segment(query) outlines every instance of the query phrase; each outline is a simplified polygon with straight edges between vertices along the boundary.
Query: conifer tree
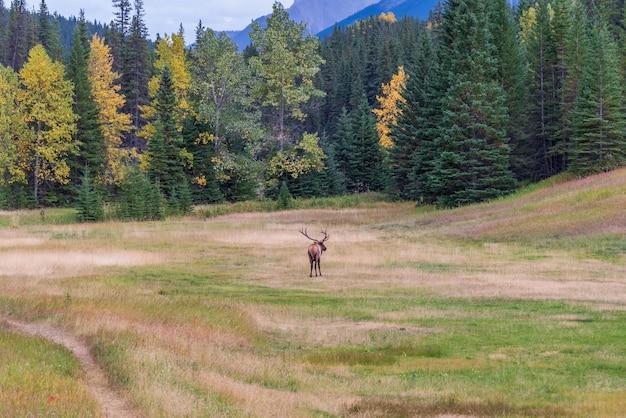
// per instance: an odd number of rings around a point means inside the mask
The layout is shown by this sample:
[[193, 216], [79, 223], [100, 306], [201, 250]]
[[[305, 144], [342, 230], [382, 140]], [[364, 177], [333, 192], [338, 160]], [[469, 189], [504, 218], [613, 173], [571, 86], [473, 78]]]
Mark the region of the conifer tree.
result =
[[[174, 92], [176, 99], [177, 105], [174, 116], [177, 125], [180, 129], [190, 110], [189, 100], [188, 102], [191, 81], [191, 77], [186, 55], [184, 35], [180, 32], [170, 36], [166, 34], [158, 39], [155, 46], [156, 58], [154, 69], [156, 73], [150, 80], [148, 84], [150, 97], [152, 98], [156, 95], [160, 85], [161, 75], [165, 67], [168, 67], [173, 82]], [[154, 134], [155, 128], [149, 121], [154, 118], [156, 109], [149, 104], [139, 107], [142, 113], [142, 117], [146, 119], [147, 123], [139, 134], [142, 137], [148, 139]]]
[[147, 171], [150, 178], [157, 186], [168, 202], [168, 206], [178, 212], [188, 213], [191, 209], [191, 197], [183, 169], [184, 163], [182, 152], [182, 140], [180, 129], [177, 125], [175, 113], [178, 106], [174, 86], [169, 67], [165, 67], [162, 72], [159, 88], [154, 99], [154, 107], [156, 111], [155, 128], [155, 133], [149, 140], [146, 155]]
[[32, 43], [30, 35], [31, 27], [31, 21], [28, 13], [26, 0], [12, 0], [11, 4], [6, 41], [5, 54], [3, 64], [13, 69], [14, 71], [19, 72], [28, 56]]
[[350, 115], [351, 131], [347, 139], [352, 154], [347, 164], [346, 180], [349, 192], [382, 191], [386, 184], [386, 177], [384, 167], [384, 153], [379, 141], [375, 118], [364, 95], [358, 107]]
[[529, 177], [528, 163], [525, 157], [525, 148], [528, 142], [530, 120], [529, 116], [528, 87], [527, 73], [524, 61], [522, 49], [518, 39], [519, 25], [514, 19], [513, 11], [508, 0], [496, 0], [487, 3], [490, 23], [490, 36], [494, 43], [495, 51], [496, 79], [500, 81], [505, 97], [504, 104], [508, 111], [509, 121], [506, 127], [506, 133], [510, 140], [511, 152], [511, 168], [518, 178], [525, 178]]
[[[118, 35], [123, 39], [119, 50], [121, 92], [126, 98], [126, 104], [123, 111], [131, 116], [132, 132], [127, 136], [125, 145], [141, 150], [145, 148], [146, 140], [138, 135], [146, 124], [141, 108], [150, 102], [148, 83], [151, 77], [151, 60], [148, 39], [148, 33], [144, 18], [143, 0], [134, 0], [134, 13], [127, 28], [128, 34], [124, 37], [127, 23], [121, 20], [123, 18], [128, 19], [128, 1], [118, 0], [120, 2]], [[119, 56], [115, 55], [116, 61]]]
[[5, 8], [4, 0], [0, 0], [0, 65], [5, 66], [5, 54], [7, 42], [7, 33], [8, 21], [7, 14]]
[[59, 36], [55, 29], [55, 27], [51, 21], [51, 17], [45, 0], [41, 0], [38, 16], [38, 25], [37, 38], [39, 43], [43, 45], [49, 56], [54, 60], [60, 59], [61, 47], [60, 49]]
[[559, 128], [561, 114], [556, 70], [558, 66], [557, 48], [551, 24], [552, 14], [552, 8], [547, 0], [541, 0], [525, 11], [522, 17], [522, 38], [524, 42], [526, 57], [528, 61], [531, 111], [530, 115], [533, 121], [533, 130], [530, 134], [526, 158], [531, 168], [531, 179], [536, 180], [548, 177], [558, 173], [560, 168], [559, 158], [553, 151], [555, 135]]
[[352, 124], [350, 116], [345, 106], [336, 121], [334, 129], [334, 135], [332, 139], [332, 149], [331, 153], [337, 169], [338, 175], [339, 190], [343, 193], [348, 192], [348, 176], [352, 177], [352, 171], [351, 161], [354, 154], [352, 137]]
[[123, 220], [134, 220], [143, 221], [160, 220], [164, 219], [166, 210], [163, 197], [157, 188], [143, 172], [136, 166], [130, 166], [124, 175], [120, 187], [119, 197], [116, 203], [116, 216]]
[[590, 51], [583, 70], [580, 89], [580, 96], [575, 112], [573, 142], [571, 156], [570, 171], [578, 175], [586, 175], [611, 170], [626, 164], [626, 146], [623, 96], [624, 92], [620, 75], [620, 59], [617, 46], [605, 22], [595, 20], [591, 25], [590, 34]]
[[96, 222], [104, 219], [104, 209], [102, 197], [97, 185], [90, 176], [88, 169], [83, 175], [78, 192], [77, 203], [78, 217], [81, 222]]
[[402, 111], [398, 118], [396, 126], [392, 128], [390, 135], [393, 139], [394, 145], [390, 150], [390, 192], [393, 196], [404, 199], [432, 201], [433, 196], [429, 189], [428, 175], [432, 171], [435, 158], [434, 140], [437, 136], [438, 122], [441, 118], [439, 92], [439, 60], [429, 31], [422, 27], [419, 32], [413, 66], [409, 68], [409, 74], [406, 86], [403, 92], [404, 102], [400, 107]]
[[198, 204], [205, 203], [214, 203], [223, 201], [224, 198], [219, 188], [214, 167], [214, 160], [215, 158], [214, 149], [211, 145], [210, 125], [197, 120], [194, 116], [190, 116], [184, 121], [182, 133], [183, 143], [184, 149], [192, 156], [190, 164], [185, 164], [185, 171], [190, 185], [193, 202]]
[[495, 51], [490, 34], [487, 19], [486, 0], [450, 0], [446, 5], [443, 20], [442, 68], [446, 83], [446, 90], [442, 103], [443, 114], [440, 135], [435, 144], [439, 154], [430, 177], [430, 184], [439, 202], [445, 206], [454, 206], [482, 201], [498, 197], [510, 191], [515, 183], [510, 169], [508, 140], [506, 136], [507, 110], [504, 105], [505, 96], [495, 73]]
[[130, 33], [130, 22], [132, 10], [132, 6], [129, 0], [112, 0], [112, 5], [115, 11], [115, 18], [110, 24], [105, 37], [111, 49], [111, 53], [114, 58], [113, 63], [113, 70], [121, 73], [123, 70], [123, 53], [127, 39]]
[[89, 77], [89, 64], [90, 46], [87, 27], [82, 9], [74, 34], [73, 43], [68, 68], [68, 75], [74, 86], [74, 112], [78, 117], [75, 141], [80, 147], [79, 152], [73, 163], [73, 180], [77, 185], [88, 169], [92, 179], [102, 179], [106, 168], [106, 144], [100, 124], [99, 111], [92, 94], [92, 87]]

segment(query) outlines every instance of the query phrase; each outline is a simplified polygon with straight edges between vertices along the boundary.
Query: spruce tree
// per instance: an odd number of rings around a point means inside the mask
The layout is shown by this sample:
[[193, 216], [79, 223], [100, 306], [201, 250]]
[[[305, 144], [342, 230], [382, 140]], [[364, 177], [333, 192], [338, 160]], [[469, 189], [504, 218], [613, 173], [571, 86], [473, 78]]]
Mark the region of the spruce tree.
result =
[[82, 222], [96, 222], [104, 219], [104, 211], [103, 200], [97, 186], [91, 177], [88, 170], [84, 172], [78, 192], [77, 207], [79, 220]]
[[358, 108], [352, 112], [350, 116], [351, 122], [351, 135], [348, 136], [349, 148], [353, 151], [347, 164], [348, 168], [348, 172], [346, 176], [349, 191], [354, 192], [382, 191], [386, 184], [386, 177], [384, 167], [384, 153], [379, 141], [375, 118], [367, 102], [364, 95]]
[[331, 154], [337, 170], [337, 181], [340, 189], [342, 194], [348, 191], [348, 177], [352, 175], [350, 167], [350, 161], [354, 152], [351, 138], [352, 134], [351, 120], [350, 116], [345, 106], [336, 121], [334, 128], [333, 126], [334, 133], [330, 147], [332, 149]]
[[502, 196], [514, 187], [514, 179], [510, 167], [508, 139], [505, 132], [508, 121], [507, 110], [504, 104], [505, 97], [495, 71], [495, 51], [490, 34], [486, 10], [486, 0], [450, 0], [446, 5], [443, 20], [443, 55], [442, 68], [446, 83], [446, 90], [442, 103], [443, 115], [436, 147], [439, 154], [430, 177], [430, 183], [439, 203], [445, 206], [454, 206], [478, 202]]
[[131, 19], [127, 36], [122, 29], [127, 22], [121, 21], [122, 18], [128, 19], [127, 1], [120, 1], [120, 16], [120, 30], [119, 35], [122, 39], [119, 54], [115, 56], [121, 62], [119, 71], [121, 75], [121, 92], [126, 98], [124, 113], [130, 114], [133, 129], [126, 139], [126, 145], [141, 150], [145, 149], [146, 143], [145, 139], [137, 135], [142, 130], [146, 123], [140, 108], [149, 103], [149, 92], [148, 83], [151, 76], [151, 57], [148, 39], [148, 31], [144, 19], [143, 0], [134, 0], [134, 14]]
[[155, 96], [153, 106], [156, 110], [155, 133], [148, 143], [147, 157], [148, 163], [148, 173], [150, 178], [157, 186], [168, 202], [169, 208], [178, 213], [188, 213], [191, 209], [191, 196], [188, 189], [188, 184], [183, 170], [184, 162], [181, 152], [182, 144], [181, 134], [176, 124], [176, 118], [175, 114], [177, 105], [173, 82], [169, 67], [164, 67], [161, 77], [158, 90]]
[[626, 146], [623, 96], [624, 92], [620, 74], [620, 58], [617, 46], [605, 22], [594, 21], [591, 25], [590, 34], [590, 51], [584, 67], [581, 81], [580, 96], [575, 113], [573, 143], [571, 155], [570, 171], [578, 175], [586, 175], [611, 170], [626, 164]]
[[206, 123], [202, 123], [192, 116], [188, 116], [184, 122], [181, 134], [183, 139], [183, 146], [192, 156], [191, 164], [185, 165], [185, 172], [187, 176], [193, 203], [199, 204], [220, 202], [225, 199], [220, 192], [215, 173], [214, 160], [215, 155], [214, 148], [210, 143], [210, 126]]
[[5, 55], [3, 60], [3, 64], [11, 68], [17, 73], [22, 68], [27, 58], [32, 45], [32, 40], [30, 33], [32, 29], [31, 20], [27, 8], [26, 0], [12, 0], [10, 9], [7, 34], [6, 39]]
[[438, 87], [439, 79], [439, 63], [437, 54], [432, 43], [431, 33], [423, 27], [419, 32], [413, 66], [409, 68], [409, 76], [403, 95], [406, 103], [400, 106], [402, 112], [398, 118], [397, 125], [390, 130], [394, 145], [390, 150], [390, 191], [393, 196], [403, 199], [431, 201], [433, 197], [428, 184], [428, 175], [433, 169], [432, 163], [435, 157], [434, 143], [437, 133], [437, 122], [440, 118], [439, 91]]
[[49, 56], [55, 60], [61, 59], [61, 49], [58, 29], [52, 20], [45, 0], [41, 0], [38, 16], [37, 41], [43, 45]]
[[525, 151], [525, 157], [530, 167], [532, 180], [537, 180], [551, 176], [558, 173], [561, 166], [558, 155], [553, 153], [554, 141], [560, 125], [561, 111], [558, 96], [558, 77], [556, 73], [558, 66], [557, 48], [551, 23], [552, 13], [551, 8], [547, 0], [538, 1], [530, 10], [534, 18], [529, 20], [530, 24], [522, 35], [526, 45], [526, 55], [529, 69], [530, 101], [531, 105], [530, 113], [533, 129], [530, 134], [528, 146]]
[[75, 140], [80, 146], [79, 153], [73, 159], [72, 175], [74, 184], [79, 184], [87, 170], [95, 181], [101, 181], [104, 175], [106, 164], [106, 154], [107, 148], [102, 130], [99, 122], [99, 111], [92, 94], [92, 88], [88, 73], [88, 67], [90, 51], [90, 45], [88, 31], [83, 12], [82, 11], [74, 33], [72, 48], [68, 68], [68, 75], [74, 86], [74, 113], [78, 116]]
[[0, 0], [0, 64], [4, 66], [5, 64], [5, 54], [7, 43], [7, 37], [8, 17], [5, 8], [4, 0]]
[[505, 105], [508, 111], [509, 120], [505, 130], [510, 140], [511, 152], [511, 169], [519, 179], [528, 178], [528, 162], [524, 155], [524, 150], [528, 140], [530, 119], [528, 110], [529, 106], [528, 97], [528, 85], [527, 74], [522, 51], [519, 41], [519, 26], [515, 19], [509, 0], [495, 0], [488, 3], [490, 37], [493, 41], [495, 48], [496, 78], [500, 83], [505, 94]]
[[113, 65], [113, 71], [122, 73], [123, 67], [123, 53], [127, 39], [130, 32], [130, 22], [132, 10], [132, 6], [129, 0], [112, 0], [112, 5], [115, 11], [115, 18], [110, 24], [107, 32], [105, 38], [111, 49], [111, 52], [114, 58]]

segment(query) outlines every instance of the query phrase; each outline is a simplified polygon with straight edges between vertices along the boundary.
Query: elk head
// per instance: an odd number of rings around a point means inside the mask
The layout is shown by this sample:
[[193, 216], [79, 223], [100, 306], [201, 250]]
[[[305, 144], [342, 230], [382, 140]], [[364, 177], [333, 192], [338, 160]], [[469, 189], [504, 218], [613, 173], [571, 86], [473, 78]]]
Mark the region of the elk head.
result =
[[310, 277], [312, 277], [313, 271], [315, 268], [316, 278], [319, 270], [319, 275], [322, 276], [321, 267], [320, 263], [322, 254], [327, 249], [324, 243], [330, 237], [325, 230], [320, 232], [325, 236], [321, 241], [310, 237], [307, 233], [306, 228], [300, 231], [304, 236], [313, 241], [314, 242], [308, 246], [308, 253], [310, 264]]

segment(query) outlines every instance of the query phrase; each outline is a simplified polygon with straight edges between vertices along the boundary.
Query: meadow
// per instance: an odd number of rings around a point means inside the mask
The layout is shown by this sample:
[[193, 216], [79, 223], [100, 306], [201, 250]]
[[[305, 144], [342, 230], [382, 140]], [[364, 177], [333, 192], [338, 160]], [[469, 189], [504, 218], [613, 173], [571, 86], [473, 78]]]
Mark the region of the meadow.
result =
[[[79, 364], [66, 348], [47, 340], [18, 333], [9, 321], [51, 326], [84, 342], [118, 394], [132, 405], [132, 416], [162, 417], [620, 417], [626, 409], [626, 169], [579, 180], [555, 179], [494, 202], [447, 210], [401, 202], [387, 202], [374, 196], [295, 202], [294, 209], [271, 212], [266, 203], [197, 208], [194, 215], [160, 222], [76, 224], [69, 210], [0, 212], [0, 416], [98, 416], [103, 410], [88, 389]], [[323, 277], [310, 277], [306, 251], [309, 241], [298, 232], [305, 226], [313, 237], [324, 228], [330, 235], [322, 261]]]

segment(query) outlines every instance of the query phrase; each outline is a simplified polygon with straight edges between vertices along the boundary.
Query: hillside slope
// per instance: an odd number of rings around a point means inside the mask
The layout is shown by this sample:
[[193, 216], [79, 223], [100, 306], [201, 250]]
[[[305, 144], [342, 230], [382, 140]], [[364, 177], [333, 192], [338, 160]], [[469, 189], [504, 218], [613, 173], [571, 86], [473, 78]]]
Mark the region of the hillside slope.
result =
[[[626, 239], [626, 168], [617, 170], [585, 178], [566, 181], [561, 178], [550, 179], [522, 190], [515, 194], [497, 201], [445, 211], [435, 211], [420, 219], [421, 224], [437, 229], [445, 235], [479, 239], [539, 241], [568, 237], [572, 238], [616, 235]], [[621, 245], [621, 251], [626, 252], [626, 240]]]

